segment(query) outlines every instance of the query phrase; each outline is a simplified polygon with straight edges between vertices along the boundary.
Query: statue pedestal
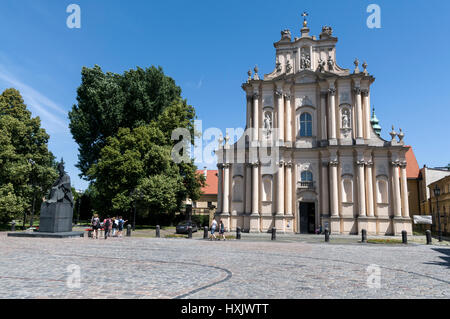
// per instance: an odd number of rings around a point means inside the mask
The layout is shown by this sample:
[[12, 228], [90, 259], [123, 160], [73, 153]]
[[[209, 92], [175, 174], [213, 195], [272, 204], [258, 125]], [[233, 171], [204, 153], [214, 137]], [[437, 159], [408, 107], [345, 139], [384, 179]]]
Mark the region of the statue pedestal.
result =
[[71, 232], [72, 230], [73, 208], [71, 204], [67, 203], [58, 202], [47, 205], [47, 203], [43, 203], [41, 207], [40, 219], [39, 232], [46, 233], [52, 233]]

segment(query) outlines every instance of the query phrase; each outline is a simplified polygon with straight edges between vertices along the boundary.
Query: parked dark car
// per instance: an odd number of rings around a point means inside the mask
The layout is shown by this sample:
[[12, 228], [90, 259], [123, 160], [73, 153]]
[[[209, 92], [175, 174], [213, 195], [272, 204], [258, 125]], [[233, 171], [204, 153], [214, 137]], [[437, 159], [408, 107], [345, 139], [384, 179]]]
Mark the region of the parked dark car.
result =
[[179, 234], [188, 234], [188, 227], [192, 227], [192, 232], [197, 232], [198, 230], [198, 228], [196, 224], [192, 222], [185, 221], [180, 223], [176, 226], [176, 233]]

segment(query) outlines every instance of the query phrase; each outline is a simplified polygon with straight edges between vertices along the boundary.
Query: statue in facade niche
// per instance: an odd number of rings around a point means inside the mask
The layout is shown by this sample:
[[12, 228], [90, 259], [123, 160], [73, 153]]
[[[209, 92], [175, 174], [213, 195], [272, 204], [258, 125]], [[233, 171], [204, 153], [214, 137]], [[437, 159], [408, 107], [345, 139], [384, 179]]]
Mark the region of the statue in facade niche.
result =
[[263, 127], [266, 134], [268, 137], [271, 133], [272, 127], [272, 122], [271, 117], [269, 113], [265, 113], [264, 122]]
[[289, 73], [292, 69], [292, 67], [289, 60], [287, 60], [286, 67], [286, 73]]
[[318, 68], [319, 72], [323, 72], [325, 69], [326, 62], [320, 58], [318, 62]]
[[334, 67], [334, 62], [331, 56], [329, 56], [327, 62], [328, 67], [329, 71], [332, 71]]
[[342, 114], [342, 127], [345, 128], [350, 128], [350, 114], [348, 109], [345, 109]]
[[310, 56], [308, 54], [302, 53], [301, 60], [301, 68], [304, 69], [310, 69], [311, 65], [311, 63]]

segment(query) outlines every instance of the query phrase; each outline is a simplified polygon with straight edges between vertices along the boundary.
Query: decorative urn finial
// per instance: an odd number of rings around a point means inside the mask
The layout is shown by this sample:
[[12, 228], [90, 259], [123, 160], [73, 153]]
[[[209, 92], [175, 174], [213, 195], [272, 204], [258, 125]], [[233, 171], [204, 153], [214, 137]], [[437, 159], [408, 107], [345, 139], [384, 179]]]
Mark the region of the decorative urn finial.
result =
[[255, 75], [254, 73], [254, 78], [252, 79], [256, 80], [259, 80], [259, 74], [258, 76], [259, 69], [257, 65], [256, 65], [254, 69]]
[[403, 140], [405, 135], [402, 130], [403, 129], [399, 128], [399, 133], [397, 135], [399, 139], [399, 143], [403, 143]]
[[368, 73], [367, 70], [368, 65], [367, 64], [365, 60], [364, 63], [362, 65], [363, 69], [363, 73], [366, 74]]
[[252, 77], [251, 79], [252, 73], [252, 71], [250, 70], [247, 72], [248, 76], [248, 82], [251, 81]]
[[359, 67], [359, 62], [358, 58], [355, 58], [354, 64], [355, 66], [354, 73], [356, 74], [360, 72]]
[[392, 125], [392, 131], [388, 134], [390, 134], [392, 139], [391, 141], [394, 141], [396, 136], [397, 136], [397, 133], [394, 128], [394, 125]]

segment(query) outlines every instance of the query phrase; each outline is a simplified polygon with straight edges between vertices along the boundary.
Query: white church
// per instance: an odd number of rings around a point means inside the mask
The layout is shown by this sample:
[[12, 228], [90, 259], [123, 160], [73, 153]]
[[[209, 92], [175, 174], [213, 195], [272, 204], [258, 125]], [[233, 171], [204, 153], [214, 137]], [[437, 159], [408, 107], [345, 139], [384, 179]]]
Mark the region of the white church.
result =
[[368, 234], [399, 235], [403, 230], [412, 233], [412, 224], [409, 212], [405, 154], [409, 148], [404, 144], [402, 131], [396, 132], [392, 129], [390, 141], [381, 138], [377, 120], [371, 122], [371, 85], [375, 79], [368, 73], [366, 62], [359, 66], [359, 61], [355, 59], [353, 71], [338, 66], [336, 59], [336, 38], [331, 27], [324, 26], [318, 39], [311, 35], [305, 18], [300, 37], [293, 38], [289, 30], [282, 31], [280, 40], [274, 44], [276, 51], [276, 61], [274, 71], [260, 79], [257, 66], [254, 75], [250, 70], [248, 81], [241, 86], [247, 95], [246, 115], [246, 133], [234, 144], [230, 144], [228, 136], [220, 141], [216, 154], [218, 159], [218, 200], [216, 218], [223, 220], [226, 228], [233, 232], [238, 226], [245, 232], [268, 232], [274, 227], [281, 233], [313, 233], [320, 229], [329, 229], [332, 234], [358, 234], [365, 228]]

